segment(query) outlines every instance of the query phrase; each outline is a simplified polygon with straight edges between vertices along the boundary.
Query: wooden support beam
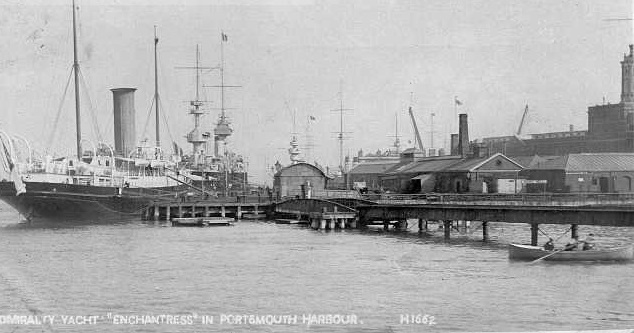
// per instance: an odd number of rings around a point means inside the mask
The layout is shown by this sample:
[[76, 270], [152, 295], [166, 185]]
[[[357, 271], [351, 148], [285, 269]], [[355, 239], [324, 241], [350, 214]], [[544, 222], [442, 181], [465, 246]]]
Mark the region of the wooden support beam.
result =
[[572, 224], [571, 227], [571, 238], [577, 240], [578, 240], [578, 225], [576, 224]]

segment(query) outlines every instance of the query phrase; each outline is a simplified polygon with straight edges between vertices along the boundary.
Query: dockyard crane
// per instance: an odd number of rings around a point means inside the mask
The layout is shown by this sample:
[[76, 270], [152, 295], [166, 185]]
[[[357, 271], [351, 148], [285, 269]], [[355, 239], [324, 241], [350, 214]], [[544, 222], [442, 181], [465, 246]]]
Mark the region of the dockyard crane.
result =
[[526, 104], [523, 115], [522, 116], [521, 121], [518, 127], [516, 134], [516, 136], [520, 136], [521, 135], [521, 131], [526, 119], [527, 114], [529, 109], [528, 104]]
[[418, 146], [421, 152], [425, 151], [424, 150], [423, 144], [422, 141], [418, 128], [415, 118], [413, 114], [413, 110], [411, 106], [409, 108], [409, 113], [412, 123], [415, 133], [415, 138], [418, 144]]
[[529, 109], [528, 104], [526, 104], [521, 120], [516, 133], [514, 134], [515, 138], [521, 142], [522, 144], [526, 144], [525, 143], [521, 137], [521, 133], [523, 126], [526, 121], [526, 118], [528, 114]]

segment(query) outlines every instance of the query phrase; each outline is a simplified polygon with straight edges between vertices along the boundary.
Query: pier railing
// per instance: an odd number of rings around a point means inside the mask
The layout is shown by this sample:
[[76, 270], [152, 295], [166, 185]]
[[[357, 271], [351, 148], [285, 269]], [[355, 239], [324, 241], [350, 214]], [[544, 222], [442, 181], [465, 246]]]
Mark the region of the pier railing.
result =
[[528, 206], [532, 205], [539, 206], [572, 206], [605, 205], [615, 206], [622, 205], [634, 205], [634, 193], [553, 193], [531, 194], [451, 194], [427, 193], [425, 194], [377, 194], [363, 195], [364, 199], [374, 201], [380, 204], [448, 204], [471, 205], [517, 205]]

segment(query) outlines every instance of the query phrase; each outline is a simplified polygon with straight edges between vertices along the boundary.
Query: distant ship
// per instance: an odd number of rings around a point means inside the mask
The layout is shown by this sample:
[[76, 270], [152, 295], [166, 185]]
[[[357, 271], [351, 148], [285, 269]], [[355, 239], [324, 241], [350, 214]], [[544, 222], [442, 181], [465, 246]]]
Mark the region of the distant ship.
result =
[[[73, 37], [74, 57], [73, 70], [74, 74], [77, 140], [77, 156], [56, 158], [47, 157], [35, 162], [31, 158], [32, 153], [27, 142], [27, 158], [22, 161], [17, 157], [21, 155], [17, 147], [17, 139], [0, 130], [0, 199], [12, 206], [26, 218], [30, 220], [34, 218], [77, 218], [85, 220], [100, 220], [106, 217], [120, 217], [126, 215], [140, 216], [141, 212], [154, 200], [165, 198], [172, 198], [187, 189], [187, 178], [175, 171], [175, 162], [166, 159], [159, 146], [153, 147], [146, 142], [136, 147], [134, 123], [134, 88], [111, 89], [113, 93], [115, 120], [115, 149], [102, 143], [91, 151], [82, 150], [79, 92], [75, 4], [73, 0]], [[155, 53], [158, 40], [155, 35]]]

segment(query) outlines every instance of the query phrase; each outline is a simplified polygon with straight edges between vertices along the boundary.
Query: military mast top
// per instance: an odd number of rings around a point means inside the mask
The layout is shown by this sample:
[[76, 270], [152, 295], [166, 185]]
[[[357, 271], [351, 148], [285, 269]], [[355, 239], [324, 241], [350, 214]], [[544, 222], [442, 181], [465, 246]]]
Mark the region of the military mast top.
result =
[[194, 128], [187, 136], [187, 141], [192, 144], [194, 160], [194, 164], [198, 165], [203, 163], [203, 159], [204, 151], [202, 147], [207, 141], [207, 139], [200, 129], [200, 117], [204, 114], [204, 110], [200, 109], [204, 102], [200, 100], [199, 87], [200, 89], [200, 73], [203, 68], [212, 69], [208, 67], [200, 67], [200, 54], [199, 47], [197, 44], [196, 49], [196, 65], [192, 68], [196, 70], [196, 90], [195, 99], [189, 102], [191, 106], [190, 114], [194, 116]]
[[217, 155], [224, 155], [224, 153], [220, 153], [221, 146], [226, 146], [226, 138], [232, 134], [233, 130], [230, 126], [230, 123], [226, 115], [226, 110], [228, 109], [225, 105], [225, 88], [236, 88], [241, 86], [226, 85], [224, 79], [224, 45], [228, 40], [228, 36], [223, 32], [221, 32], [221, 44], [220, 42], [221, 50], [220, 77], [221, 81], [219, 86], [209, 86], [220, 88], [221, 98], [220, 116], [215, 128], [214, 127], [215, 153], [216, 157], [220, 157]]

